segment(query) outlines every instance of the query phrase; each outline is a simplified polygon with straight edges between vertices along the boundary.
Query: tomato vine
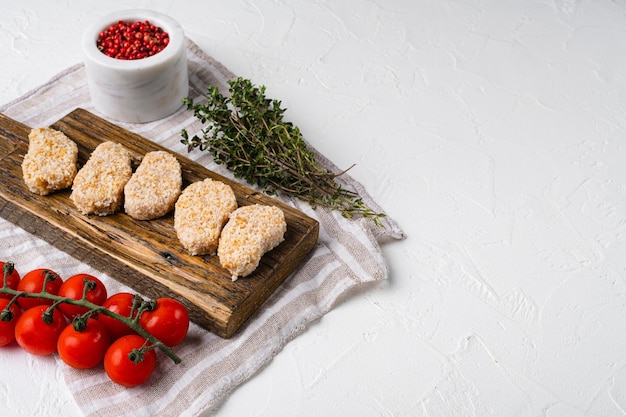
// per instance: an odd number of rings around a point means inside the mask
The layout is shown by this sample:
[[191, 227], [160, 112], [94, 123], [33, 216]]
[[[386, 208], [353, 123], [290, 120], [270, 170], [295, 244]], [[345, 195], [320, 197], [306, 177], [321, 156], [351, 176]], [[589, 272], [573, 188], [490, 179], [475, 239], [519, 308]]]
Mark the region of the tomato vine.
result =
[[89, 301], [87, 297], [88, 291], [94, 288], [95, 282], [87, 277], [84, 280], [84, 287], [82, 297], [78, 299], [69, 298], [48, 292], [46, 287], [49, 280], [59, 279], [55, 273], [46, 273], [41, 291], [37, 292], [23, 291], [13, 288], [8, 282], [9, 277], [14, 273], [14, 262], [5, 262], [2, 268], [3, 279], [0, 288], [0, 293], [11, 299], [0, 313], [0, 321], [9, 322], [15, 317], [11, 309], [13, 305], [18, 303], [19, 298], [37, 298], [51, 302], [42, 315], [43, 323], [50, 323], [53, 311], [63, 304], [81, 307], [87, 311], [72, 318], [72, 324], [75, 330], [79, 332], [87, 326], [87, 321], [94, 315], [104, 315], [124, 324], [146, 340], [142, 346], [130, 352], [129, 357], [132, 355], [134, 361], [143, 357], [150, 350], [159, 349], [177, 365], [181, 360], [170, 347], [157, 338], [142, 326], [139, 321], [142, 315], [146, 312], [153, 311], [157, 306], [157, 301], [147, 300], [138, 295], [134, 295], [130, 316], [124, 316], [114, 312], [102, 306]]

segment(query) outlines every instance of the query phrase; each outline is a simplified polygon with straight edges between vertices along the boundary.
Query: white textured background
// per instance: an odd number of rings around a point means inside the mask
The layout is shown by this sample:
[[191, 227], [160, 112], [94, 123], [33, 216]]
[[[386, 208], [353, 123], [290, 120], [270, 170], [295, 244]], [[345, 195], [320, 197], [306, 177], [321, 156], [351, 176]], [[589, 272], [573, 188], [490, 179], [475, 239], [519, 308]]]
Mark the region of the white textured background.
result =
[[[282, 99], [290, 119], [299, 125], [308, 139], [340, 167], [358, 164], [351, 172], [403, 227], [409, 239], [385, 245], [392, 279], [345, 301], [291, 343], [262, 372], [237, 390], [216, 414], [220, 416], [415, 416], [626, 417], [626, 1], [584, 0], [374, 0], [310, 1], [266, 0], [48, 1], [3, 1], [0, 13], [0, 104], [15, 99], [81, 59], [79, 40], [85, 27], [98, 16], [122, 8], [148, 7], [168, 14], [181, 23], [191, 40], [236, 73], [268, 87], [268, 95]], [[53, 359], [32, 358], [17, 349], [0, 350], [0, 400], [2, 416], [79, 416], [64, 387]]]

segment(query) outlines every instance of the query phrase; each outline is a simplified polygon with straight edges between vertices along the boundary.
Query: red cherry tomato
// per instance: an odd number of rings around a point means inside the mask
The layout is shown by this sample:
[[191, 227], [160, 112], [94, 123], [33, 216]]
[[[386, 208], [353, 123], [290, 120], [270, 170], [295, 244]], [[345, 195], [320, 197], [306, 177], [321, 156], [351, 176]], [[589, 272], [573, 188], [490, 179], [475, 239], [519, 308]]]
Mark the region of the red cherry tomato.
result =
[[17, 321], [15, 329], [15, 337], [18, 345], [28, 352], [34, 355], [44, 356], [56, 352], [57, 346], [57, 341], [66, 324], [66, 320], [62, 313], [55, 308], [50, 316], [52, 322], [48, 323], [44, 322], [43, 315], [50, 306], [44, 305], [40, 305], [24, 311]]
[[74, 368], [81, 369], [87, 369], [92, 368], [102, 362], [106, 351], [110, 344], [108, 332], [103, 324], [91, 318], [86, 321], [86, 326], [82, 331], [77, 331], [74, 327], [73, 323], [68, 324], [59, 336], [57, 344], [57, 350], [60, 357], [65, 363]]
[[[63, 282], [59, 290], [58, 295], [67, 298], [77, 300], [82, 299], [85, 286], [85, 280], [93, 281], [94, 288], [86, 290], [86, 300], [97, 305], [102, 305], [107, 298], [107, 290], [103, 283], [97, 278], [88, 274], [77, 274], [69, 278]], [[64, 303], [59, 305], [60, 310], [67, 318], [71, 319], [76, 316], [88, 312], [88, 308]]]
[[6, 299], [0, 298], [0, 346], [5, 346], [14, 341], [15, 339], [15, 327], [18, 320], [21, 314], [21, 311], [17, 304], [13, 303], [7, 311], [10, 311], [12, 315], [11, 319], [6, 321], [2, 319], [2, 313], [6, 308], [10, 301]]
[[160, 298], [156, 300], [157, 305], [155, 309], [151, 311], [145, 311], [140, 318], [139, 322], [142, 327], [166, 345], [170, 347], [178, 345], [183, 341], [187, 334], [189, 326], [189, 314], [186, 308], [179, 302], [171, 298]]
[[106, 372], [110, 379], [118, 384], [128, 387], [133, 387], [141, 384], [149, 378], [155, 368], [156, 362], [156, 353], [154, 349], [145, 352], [141, 362], [135, 363], [128, 355], [134, 350], [138, 350], [144, 346], [145, 339], [138, 335], [126, 335], [115, 341], [111, 345], [107, 350], [104, 359], [104, 367]]
[[[126, 292], [121, 292], [110, 296], [102, 305], [104, 307], [113, 312], [125, 317], [129, 317], [132, 309], [134, 295]], [[98, 320], [105, 325], [110, 334], [111, 342], [123, 336], [131, 334], [136, 334], [136, 332], [125, 324], [117, 320], [99, 313]]]
[[[41, 268], [30, 271], [24, 275], [19, 284], [17, 290], [26, 292], [37, 293], [42, 291], [45, 278], [48, 273], [51, 275], [46, 284], [46, 291], [51, 294], [57, 295], [63, 281], [57, 273], [49, 269]], [[52, 305], [53, 301], [41, 298], [20, 297], [18, 300], [19, 305], [25, 310], [41, 305]]]
[[[8, 287], [16, 291], [21, 278], [17, 270], [13, 268], [12, 272], [7, 276], [6, 281]], [[0, 261], [0, 287], [2, 287], [4, 283], [4, 267], [6, 263]], [[14, 296], [7, 294], [0, 294], [0, 299], [6, 299], [11, 300]]]

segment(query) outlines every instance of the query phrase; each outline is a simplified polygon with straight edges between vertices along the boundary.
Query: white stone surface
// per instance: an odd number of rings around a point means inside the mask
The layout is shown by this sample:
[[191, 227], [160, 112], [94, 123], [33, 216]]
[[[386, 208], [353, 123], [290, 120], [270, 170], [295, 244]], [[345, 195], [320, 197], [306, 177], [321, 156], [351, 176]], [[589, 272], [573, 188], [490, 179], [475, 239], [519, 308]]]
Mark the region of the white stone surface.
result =
[[[351, 171], [402, 226], [409, 239], [384, 246], [391, 270], [390, 280], [348, 299], [292, 342], [261, 372], [237, 390], [215, 414], [220, 417], [237, 416], [417, 416], [614, 417], [626, 415], [626, 61], [626, 5], [623, 1], [543, 0], [349, 0], [332, 2], [323, 0], [109, 1], [104, 2], [24, 0], [4, 3], [0, 23], [0, 103], [13, 100], [81, 59], [80, 39], [86, 26], [101, 15], [127, 8], [149, 7], [174, 17], [197, 44], [236, 73], [267, 86], [268, 95], [284, 100], [289, 116], [316, 147], [341, 167], [357, 164]], [[30, 357], [16, 349], [0, 350], [0, 400], [3, 416], [80, 416], [65, 389], [53, 360]]]

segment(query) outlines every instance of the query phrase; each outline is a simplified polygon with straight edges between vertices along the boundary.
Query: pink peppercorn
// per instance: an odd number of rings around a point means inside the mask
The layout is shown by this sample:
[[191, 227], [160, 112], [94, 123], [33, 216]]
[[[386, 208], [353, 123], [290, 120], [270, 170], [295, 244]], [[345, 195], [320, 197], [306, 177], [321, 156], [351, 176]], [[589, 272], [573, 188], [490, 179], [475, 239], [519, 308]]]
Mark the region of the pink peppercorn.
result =
[[119, 20], [116, 24], [111, 25], [99, 34], [97, 41], [97, 47], [101, 52], [110, 57], [123, 60], [131, 60], [140, 59], [152, 56], [163, 50], [169, 43], [169, 34], [159, 27], [155, 26], [149, 20], [136, 22], [124, 21]]

